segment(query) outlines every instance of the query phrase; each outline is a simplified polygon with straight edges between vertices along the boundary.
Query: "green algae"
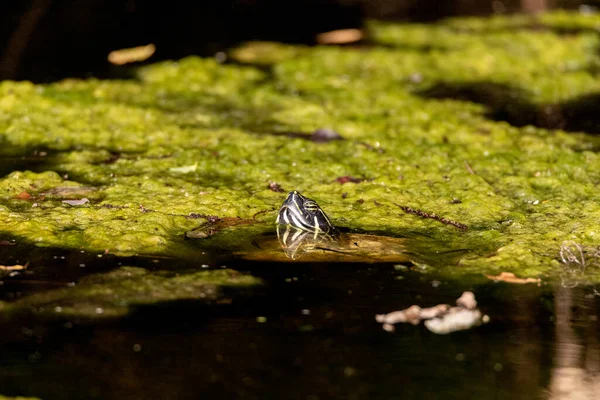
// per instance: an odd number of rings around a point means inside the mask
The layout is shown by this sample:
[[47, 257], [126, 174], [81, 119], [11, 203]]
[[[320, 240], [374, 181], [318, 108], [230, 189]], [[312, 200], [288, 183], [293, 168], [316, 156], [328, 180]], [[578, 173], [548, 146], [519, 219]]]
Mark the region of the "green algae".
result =
[[121, 267], [110, 272], [91, 275], [83, 278], [74, 286], [31, 295], [17, 301], [4, 304], [2, 310], [4, 315], [27, 312], [39, 316], [90, 318], [96, 319], [121, 317], [140, 307], [166, 302], [192, 300], [209, 304], [220, 302], [231, 302], [231, 297], [241, 295], [244, 290], [249, 292], [262, 285], [262, 281], [258, 278], [228, 269], [214, 270], [193, 270], [173, 272], [167, 271], [157, 271], [153, 272], [137, 267]]
[[[180, 254], [183, 234], [204, 222], [188, 217], [192, 214], [257, 220], [258, 229], [237, 230], [241, 236], [266, 230], [285, 194], [268, 189], [273, 181], [286, 190], [299, 190], [319, 202], [336, 225], [408, 238], [428, 238], [415, 243], [421, 261], [462, 273], [511, 271], [521, 276], [560, 275], [559, 249], [567, 239], [592, 248], [600, 243], [599, 136], [531, 126], [518, 127], [489, 116], [494, 112], [527, 117], [526, 124], [556, 116], [573, 121], [588, 116], [574, 107], [580, 99], [600, 94], [598, 16], [558, 13], [532, 18], [526, 16], [454, 19], [431, 25], [370, 23], [371, 45], [362, 48], [298, 47], [269, 44], [250, 54], [239, 49], [235, 53], [245, 65], [224, 65], [210, 59], [189, 58], [141, 68], [138, 81], [69, 80], [49, 85], [9, 82], [0, 83], [0, 145], [4, 156], [23, 156], [44, 150], [49, 160], [39, 172], [13, 172], [0, 180], [0, 230], [41, 245], [130, 254]], [[64, 186], [95, 187], [88, 205], [71, 206], [43, 193]], [[348, 140], [318, 144], [288, 133], [308, 133], [323, 127], [333, 128]], [[405, 213], [397, 205], [409, 206], [469, 225], [466, 231]], [[243, 239], [234, 239], [231, 230], [198, 245], [233, 251]], [[455, 249], [469, 249], [460, 259], [430, 256]], [[342, 175], [362, 178], [363, 182], [341, 184], [335, 180]], [[23, 190], [34, 196], [30, 201], [16, 198]], [[431, 95], [449, 87], [444, 96]], [[599, 274], [590, 269], [591, 281]]]

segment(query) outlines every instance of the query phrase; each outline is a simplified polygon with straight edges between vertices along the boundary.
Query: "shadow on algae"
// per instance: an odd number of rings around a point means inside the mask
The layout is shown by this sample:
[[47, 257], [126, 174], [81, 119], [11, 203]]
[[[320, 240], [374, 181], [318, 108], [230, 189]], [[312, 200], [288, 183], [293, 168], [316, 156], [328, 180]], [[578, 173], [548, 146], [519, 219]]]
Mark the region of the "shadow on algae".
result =
[[[566, 131], [600, 134], [600, 116], [596, 111], [600, 106], [600, 93], [595, 93], [584, 96], [562, 103], [535, 104], [528, 101], [531, 96], [525, 93], [518, 87], [491, 82], [440, 82], [418, 93], [425, 98], [440, 99], [452, 99], [472, 102], [485, 105], [487, 109], [486, 116], [494, 121], [505, 121], [516, 127], [534, 126], [546, 129], [560, 129]], [[600, 151], [599, 147], [588, 148], [585, 150]]]

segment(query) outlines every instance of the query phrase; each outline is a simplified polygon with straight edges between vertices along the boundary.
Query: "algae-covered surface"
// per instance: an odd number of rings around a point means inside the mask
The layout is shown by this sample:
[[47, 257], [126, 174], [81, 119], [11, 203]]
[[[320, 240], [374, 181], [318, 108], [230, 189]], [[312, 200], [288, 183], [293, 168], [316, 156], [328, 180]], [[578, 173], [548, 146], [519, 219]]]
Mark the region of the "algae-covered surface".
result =
[[[297, 189], [317, 200], [337, 225], [395, 236], [426, 238], [432, 247], [471, 250], [458, 260], [437, 260], [435, 267], [488, 272], [507, 270], [531, 276], [554, 274], [559, 268], [558, 255], [562, 241], [572, 240], [585, 247], [597, 246], [600, 224], [598, 137], [586, 133], [540, 128], [545, 122], [557, 120], [553, 127], [597, 126], [598, 118], [578, 102], [587, 98], [592, 106], [599, 89], [597, 17], [553, 14], [533, 20], [525, 17], [452, 20], [432, 26], [373, 23], [371, 27], [372, 43], [366, 46], [312, 48], [254, 44], [231, 53], [242, 61], [223, 65], [211, 59], [190, 58], [141, 68], [135, 81], [68, 80], [49, 85], [3, 82], [0, 87], [0, 138], [4, 176], [0, 181], [0, 215], [2, 232], [38, 245], [112, 252], [118, 254], [181, 254], [181, 235], [203, 222], [189, 216], [252, 219], [259, 224], [270, 224], [285, 194], [269, 189], [270, 182], [286, 190]], [[467, 232], [402, 212], [397, 205], [411, 207], [468, 225]], [[322, 128], [336, 129], [345, 139], [322, 143], [307, 140], [311, 131]], [[89, 198], [89, 203], [71, 206], [62, 200]], [[267, 64], [246, 55], [254, 46]], [[527, 121], [521, 128], [499, 119]], [[342, 183], [339, 177], [353, 177], [362, 181]], [[81, 193], [61, 189], [82, 188]]]
[[[229, 52], [227, 62], [195, 57], [149, 65], [136, 69], [136, 80], [67, 80], [41, 86], [26, 82], [0, 82], [0, 318], [4, 327], [1, 337], [0, 394], [37, 396], [41, 398], [389, 398], [402, 393], [413, 398], [545, 398], [544, 394], [561, 393], [564, 375], [581, 377], [598, 370], [597, 313], [600, 280], [600, 15], [549, 13], [538, 17], [455, 18], [430, 25], [370, 22], [365, 43], [343, 47], [249, 43]], [[282, 248], [275, 235], [275, 216], [288, 191], [297, 190], [317, 201], [346, 238], [335, 245], [335, 265], [302, 252]], [[430, 306], [454, 301], [462, 291], [472, 290], [491, 319], [491, 324], [442, 339], [416, 327], [400, 328], [394, 335], [383, 332], [372, 316], [416, 304]], [[345, 246], [359, 247], [369, 260], [344, 259]], [[279, 263], [282, 257], [304, 253], [298, 263]], [[584, 366], [568, 362], [586, 358], [581, 354], [585, 345], [591, 360]], [[56, 365], [66, 365], [65, 377], [56, 372]], [[559, 348], [552, 341], [571, 344]]]

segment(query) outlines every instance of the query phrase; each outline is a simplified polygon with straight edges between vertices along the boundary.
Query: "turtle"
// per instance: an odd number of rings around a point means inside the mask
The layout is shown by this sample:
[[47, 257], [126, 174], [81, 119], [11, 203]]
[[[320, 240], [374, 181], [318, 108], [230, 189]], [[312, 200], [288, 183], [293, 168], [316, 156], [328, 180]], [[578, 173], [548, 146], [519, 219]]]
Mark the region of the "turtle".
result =
[[312, 232], [316, 235], [323, 233], [333, 233], [337, 230], [331, 224], [329, 218], [315, 201], [303, 196], [297, 191], [290, 192], [280, 208], [276, 220], [277, 226], [289, 226], [302, 231]]
[[261, 251], [244, 253], [243, 257], [247, 259], [281, 261], [312, 261], [321, 262], [325, 261], [334, 262], [342, 261], [347, 262], [406, 262], [410, 260], [406, 250], [405, 239], [365, 233], [356, 233], [332, 225], [329, 218], [316, 201], [309, 198], [294, 190], [290, 192], [280, 208], [275, 221], [278, 245], [274, 241], [274, 236], [268, 235], [257, 239], [253, 242]]

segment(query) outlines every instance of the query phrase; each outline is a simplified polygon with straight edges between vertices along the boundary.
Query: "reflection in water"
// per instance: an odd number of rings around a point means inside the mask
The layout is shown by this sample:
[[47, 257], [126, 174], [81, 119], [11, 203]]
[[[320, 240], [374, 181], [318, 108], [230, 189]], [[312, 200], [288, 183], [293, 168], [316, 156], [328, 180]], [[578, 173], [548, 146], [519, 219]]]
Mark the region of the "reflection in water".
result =
[[[597, 398], [600, 363], [599, 323], [595, 320], [600, 309], [600, 296], [592, 296], [593, 288], [580, 283], [576, 288], [565, 288], [558, 282], [512, 284], [491, 281], [484, 276], [459, 274], [461, 266], [450, 266], [444, 271], [401, 266], [395, 261], [385, 263], [337, 261], [379, 259], [379, 254], [398, 260], [412, 249], [406, 239], [343, 232], [332, 238], [280, 227], [278, 239], [274, 232], [256, 239], [265, 252], [272, 250], [286, 263], [235, 261], [226, 263], [233, 270], [247, 270], [267, 283], [259, 293], [230, 296], [232, 300], [216, 304], [194, 299], [167, 301], [133, 307], [126, 318], [84, 321], [67, 314], [60, 307], [40, 318], [37, 307], [24, 309], [20, 316], [5, 309], [0, 315], [0, 396], [29, 396], [47, 399], [160, 399], [164, 398], [275, 399], [446, 399], [545, 400]], [[396, 324], [396, 334], [385, 333], [372, 317], [384, 310], [404, 309], [416, 304], [424, 308], [453, 303], [458, 293], [475, 291], [481, 312], [491, 316], [491, 322], [474, 329], [437, 336], [422, 325]], [[59, 275], [64, 282], [79, 281], [90, 273], [115, 268], [123, 259], [108, 256], [98, 259], [95, 254], [55, 252], [63, 260], [49, 262], [39, 250], [27, 248], [16, 257], [15, 246], [0, 246], [5, 265], [22, 264], [27, 254], [32, 266], [47, 265], [33, 276], [38, 279]], [[50, 286], [26, 285], [27, 281], [5, 275], [0, 290], [3, 308], [20, 298], [56, 289]], [[189, 262], [130, 258], [127, 262], [161, 276], [189, 273]], [[89, 293], [88, 304], [98, 301], [97, 295], [108, 295], [103, 286]], [[124, 276], [118, 281], [124, 285], [134, 285], [138, 280]], [[302, 258], [298, 264], [288, 257]]]
[[310, 232], [298, 229], [290, 225], [277, 225], [277, 236], [286, 256], [294, 260], [301, 258], [306, 253], [316, 250], [320, 244], [333, 243], [337, 240], [334, 236], [318, 231]]
[[[592, 300], [580, 295], [583, 293], [574, 289], [558, 286], [555, 290], [555, 300], [556, 333], [554, 359], [554, 367], [551, 372], [550, 389], [551, 393], [549, 398], [554, 400], [563, 399], [575, 400], [584, 399], [597, 399], [600, 392], [600, 349], [598, 338], [597, 310]], [[578, 326], [573, 310], [579, 309], [584, 310], [583, 316], [584, 320], [582, 325], [586, 328], [580, 334], [575, 330]]]
[[[406, 239], [379, 235], [344, 232], [333, 230], [326, 233], [321, 231], [315, 232], [306, 231], [287, 225], [277, 225], [277, 236], [278, 240], [277, 253], [281, 254], [281, 248], [286, 256], [285, 261], [293, 260], [295, 261], [301, 258], [303, 262], [356, 262], [379, 263], [391, 262], [398, 263], [411, 262], [415, 255], [407, 252]], [[259, 251], [273, 248], [269, 243], [269, 238], [265, 237], [262, 241], [257, 241]], [[266, 253], [269, 260], [283, 261], [273, 253]], [[252, 258], [253, 254], [247, 253], [244, 258]], [[260, 256], [260, 252], [253, 257]]]
[[562, 286], [570, 288], [576, 287], [580, 282], [584, 282], [585, 280], [586, 258], [584, 254], [584, 251], [580, 244], [574, 241], [565, 241], [561, 244], [560, 255], [563, 265], [563, 273], [561, 274]]
[[[3, 315], [0, 337], [0, 394], [35, 396], [45, 399], [193, 399], [200, 398], [239, 399], [425, 399], [507, 399], [596, 399], [592, 378], [598, 376], [599, 362], [598, 323], [592, 320], [600, 306], [600, 298], [582, 298], [591, 288], [557, 289], [550, 285], [494, 283], [482, 276], [454, 279], [436, 272], [424, 273], [409, 269], [396, 269], [390, 264], [342, 263], [243, 263], [230, 265], [232, 269], [249, 266], [269, 284], [259, 296], [233, 297], [231, 303], [208, 304], [193, 300], [164, 302], [134, 308], [127, 318], [99, 323], [74, 319], [61, 311], [46, 319]], [[491, 322], [475, 329], [437, 336], [422, 326], [396, 325], [396, 334], [385, 333], [372, 317], [376, 313], [417, 304], [427, 307], [454, 302], [457, 293], [475, 290], [481, 311], [491, 316]], [[10, 291], [24, 291], [5, 278], [0, 293], [8, 304]], [[553, 297], [556, 305], [557, 326], [551, 323]], [[289, 232], [285, 242], [291, 244], [296, 233]], [[280, 243], [272, 236], [282, 258]], [[72, 258], [76, 271], [80, 259]], [[167, 261], [157, 267], [168, 268]]]

